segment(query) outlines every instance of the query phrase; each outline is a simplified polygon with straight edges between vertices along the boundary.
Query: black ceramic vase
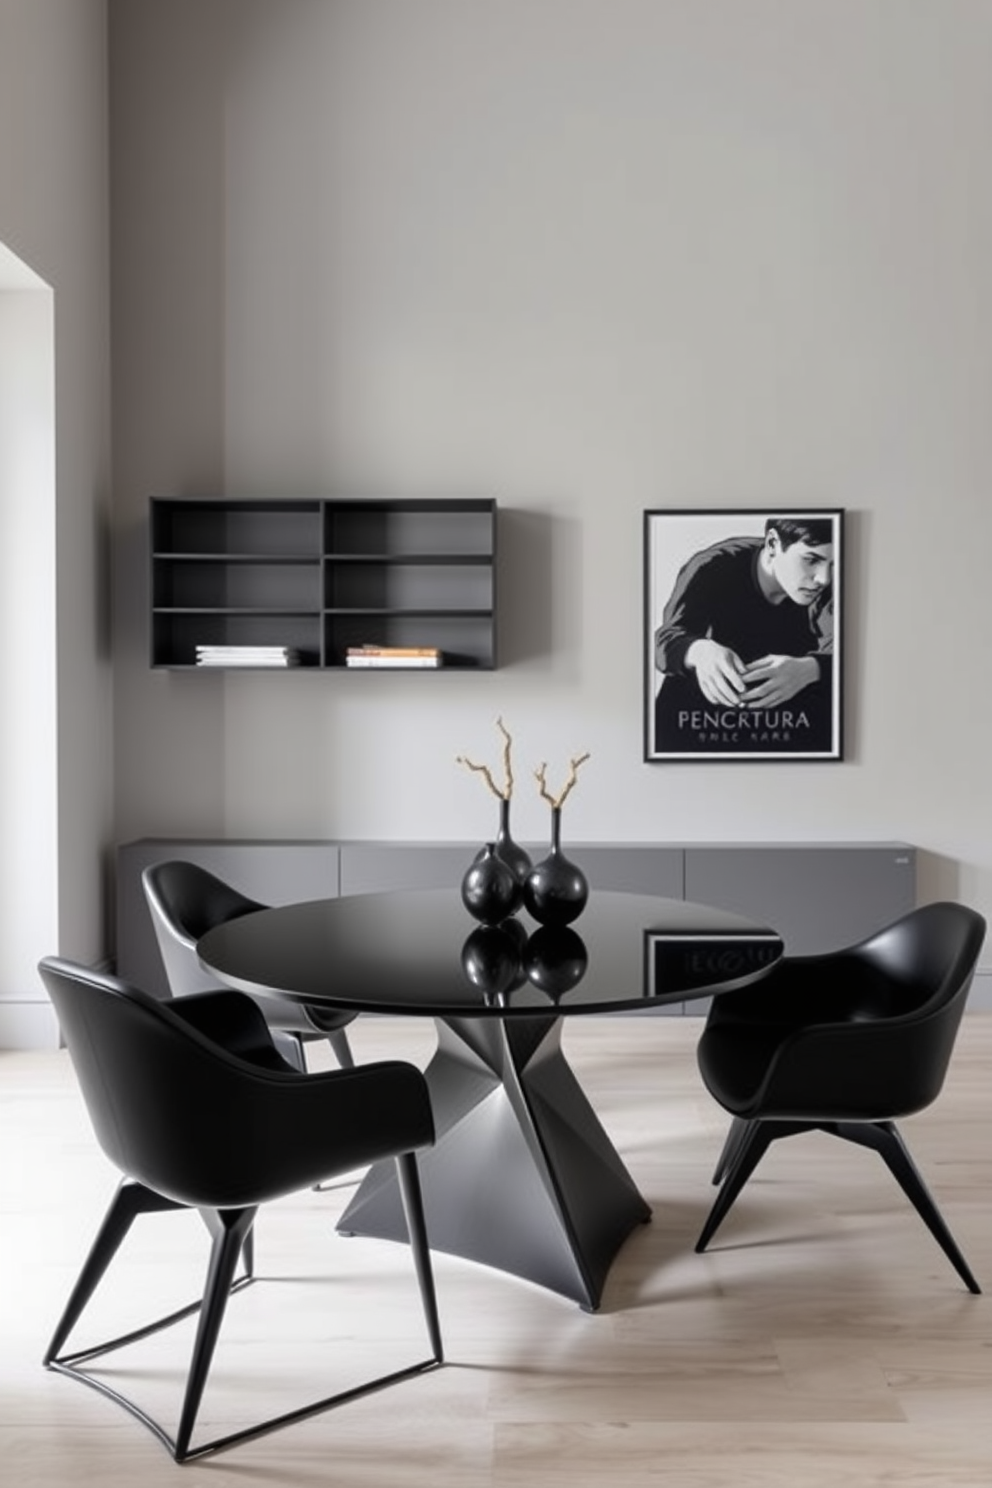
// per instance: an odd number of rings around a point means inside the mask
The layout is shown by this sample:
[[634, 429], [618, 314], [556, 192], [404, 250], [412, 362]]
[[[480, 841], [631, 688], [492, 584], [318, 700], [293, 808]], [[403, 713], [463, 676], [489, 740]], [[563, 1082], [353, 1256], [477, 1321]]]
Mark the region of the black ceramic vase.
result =
[[494, 846], [496, 856], [509, 867], [520, 884], [524, 883], [533, 866], [532, 859], [525, 849], [515, 842], [511, 835], [509, 822], [510, 802], [509, 798], [501, 798], [500, 807], [499, 828]]
[[548, 856], [533, 868], [524, 883], [523, 900], [527, 911], [542, 925], [561, 926], [569, 924], [580, 915], [588, 900], [588, 882], [582, 870], [565, 856], [560, 847], [560, 807], [553, 807], [551, 815], [551, 850]]
[[462, 880], [461, 895], [465, 909], [484, 925], [497, 926], [519, 907], [521, 896], [521, 886], [511, 869], [496, 855], [494, 843], [488, 843], [466, 872]]

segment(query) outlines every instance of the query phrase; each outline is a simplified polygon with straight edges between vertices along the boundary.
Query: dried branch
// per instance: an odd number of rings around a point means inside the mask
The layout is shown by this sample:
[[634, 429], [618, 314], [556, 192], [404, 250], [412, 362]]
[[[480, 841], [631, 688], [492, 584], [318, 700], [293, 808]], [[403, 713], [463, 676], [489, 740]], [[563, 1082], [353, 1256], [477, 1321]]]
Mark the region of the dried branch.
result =
[[511, 798], [514, 785], [511, 762], [512, 738], [500, 717], [495, 721], [503, 737], [502, 760], [504, 775], [504, 785], [502, 790], [497, 786], [491, 770], [488, 765], [474, 762], [465, 756], [460, 755], [456, 757], [456, 762], [464, 765], [470, 770], [481, 774], [490, 791], [499, 799], [507, 801]]
[[481, 774], [490, 791], [500, 799], [506, 799], [496, 785], [488, 765], [476, 763], [464, 756], [456, 756], [456, 762], [464, 765], [470, 770]]
[[576, 783], [578, 770], [584, 762], [591, 757], [588, 751], [581, 755], [573, 758], [569, 761], [570, 770], [568, 778], [557, 797], [553, 796], [547, 786], [546, 776], [547, 764], [542, 762], [539, 768], [534, 771], [535, 778], [539, 784], [539, 795], [555, 809], [559, 809]]
[[512, 743], [512, 737], [504, 726], [502, 718], [498, 717], [496, 721], [497, 726], [504, 738], [504, 742], [502, 754], [504, 773], [504, 784], [503, 799], [507, 800], [511, 799], [513, 788], [513, 779], [511, 759]]

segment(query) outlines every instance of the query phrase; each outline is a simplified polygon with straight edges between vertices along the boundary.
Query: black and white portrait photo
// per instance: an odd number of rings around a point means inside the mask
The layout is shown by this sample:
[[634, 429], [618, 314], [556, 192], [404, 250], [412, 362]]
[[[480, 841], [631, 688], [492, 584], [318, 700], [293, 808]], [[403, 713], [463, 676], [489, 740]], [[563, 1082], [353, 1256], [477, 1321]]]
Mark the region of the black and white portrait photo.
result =
[[648, 761], [747, 760], [837, 760], [842, 757], [841, 700], [841, 603], [843, 511], [821, 510], [653, 510], [645, 512], [645, 757]]

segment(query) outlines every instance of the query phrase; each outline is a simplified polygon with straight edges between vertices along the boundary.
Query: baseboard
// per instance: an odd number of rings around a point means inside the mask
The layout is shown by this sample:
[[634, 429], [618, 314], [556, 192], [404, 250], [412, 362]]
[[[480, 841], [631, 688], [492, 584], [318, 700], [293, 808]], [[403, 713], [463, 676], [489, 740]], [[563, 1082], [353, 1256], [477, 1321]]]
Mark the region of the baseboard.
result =
[[58, 1049], [60, 1043], [60, 1031], [53, 1007], [46, 1001], [0, 1001], [0, 1050]]
[[968, 1012], [992, 1012], [992, 968], [980, 970], [976, 973], [967, 1005]]

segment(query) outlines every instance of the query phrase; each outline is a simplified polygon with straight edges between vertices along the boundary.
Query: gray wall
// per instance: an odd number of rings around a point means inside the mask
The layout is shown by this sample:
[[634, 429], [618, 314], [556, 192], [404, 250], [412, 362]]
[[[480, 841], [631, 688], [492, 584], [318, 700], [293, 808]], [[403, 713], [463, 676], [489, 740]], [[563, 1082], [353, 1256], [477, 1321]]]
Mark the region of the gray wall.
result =
[[[115, 841], [153, 834], [478, 838], [492, 830], [493, 802], [453, 755], [496, 758], [498, 712], [517, 739], [517, 833], [539, 840], [547, 820], [529, 784], [529, 766], [593, 750], [565, 816], [573, 840], [911, 840], [920, 847], [920, 897], [957, 894], [992, 912], [992, 820], [985, 751], [992, 709], [984, 683], [992, 439], [989, 421], [992, 295], [989, 58], [992, 6], [981, 0], [416, 0], [110, 0], [116, 435], [113, 509], [109, 474], [106, 0], [0, 0], [0, 240], [53, 287], [55, 306], [59, 949], [94, 961], [113, 946], [104, 921], [106, 858]], [[503, 670], [479, 677], [181, 677], [147, 671], [144, 518], [149, 494], [349, 492], [495, 494], [503, 504]], [[802, 503], [849, 508], [848, 759], [842, 766], [652, 767], [641, 762], [641, 513], [645, 507]], [[116, 571], [113, 687], [106, 582], [111, 538]]]
[[[582, 840], [908, 840], [921, 847], [921, 896], [960, 895], [992, 913], [992, 807], [988, 785], [987, 552], [992, 544], [992, 181], [986, 168], [992, 129], [992, 5], [969, 0], [417, 0], [111, 0], [115, 160], [118, 834], [471, 838], [493, 829], [493, 801], [453, 756], [498, 757], [497, 713], [517, 740], [519, 836], [538, 839], [547, 827], [529, 768], [546, 759], [553, 779], [574, 751], [593, 752], [566, 809], [565, 833]], [[355, 492], [494, 494], [503, 505], [503, 670], [484, 676], [183, 676], [148, 672], [143, 526], [149, 495]], [[646, 765], [641, 758], [642, 511], [649, 506], [841, 505], [849, 509], [847, 759], [842, 765]]]
[[[3, 638], [5, 647], [54, 646], [56, 740], [38, 737], [38, 750], [57, 752], [57, 842], [52, 849], [43, 812], [39, 813], [37, 849], [13, 864], [6, 860], [10, 838], [5, 826], [0, 854], [5, 882], [13, 871], [19, 890], [32, 896], [31, 914], [46, 925], [50, 903], [59, 943], [41, 939], [12, 980], [0, 987], [0, 1045], [13, 1023], [19, 1043], [53, 1038], [54, 1025], [33, 972], [33, 957], [59, 949], [95, 961], [106, 951], [105, 890], [109, 877], [107, 854], [113, 839], [113, 728], [108, 600], [110, 497], [107, 91], [106, 0], [0, 0], [0, 241], [52, 289], [54, 336], [54, 440], [57, 634], [53, 643], [23, 615], [21, 628]], [[3, 730], [17, 727], [25, 701], [18, 690], [4, 698]], [[39, 673], [50, 664], [48, 654], [39, 657]], [[0, 500], [14, 499], [5, 485]], [[12, 561], [6, 546], [0, 564]]]

